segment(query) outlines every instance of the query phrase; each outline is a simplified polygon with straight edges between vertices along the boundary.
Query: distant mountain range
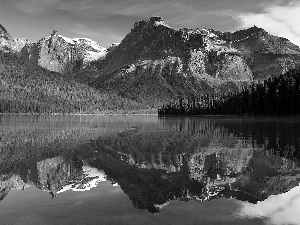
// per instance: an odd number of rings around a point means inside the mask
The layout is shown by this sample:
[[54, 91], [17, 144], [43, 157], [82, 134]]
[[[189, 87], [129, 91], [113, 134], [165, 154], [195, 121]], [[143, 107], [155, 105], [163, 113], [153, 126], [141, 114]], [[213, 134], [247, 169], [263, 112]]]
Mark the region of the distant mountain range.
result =
[[[300, 48], [284, 38], [271, 35], [264, 30], [255, 26], [248, 29], [234, 32], [222, 32], [203, 28], [192, 29], [188, 28], [174, 29], [168, 26], [161, 17], [151, 17], [150, 19], [137, 22], [120, 44], [115, 43], [107, 49], [94, 41], [86, 38], [69, 38], [61, 36], [55, 31], [48, 37], [43, 38], [35, 43], [31, 43], [26, 39], [13, 39], [2, 25], [0, 28], [0, 50], [3, 68], [2, 73], [10, 73], [7, 65], [18, 67], [21, 72], [32, 70], [45, 74], [54, 73], [60, 76], [102, 93], [113, 93], [116, 99], [128, 102], [135, 107], [129, 106], [125, 109], [155, 108], [179, 96], [186, 98], [212, 93], [221, 93], [239, 90], [244, 86], [254, 81], [260, 81], [269, 77], [281, 74], [300, 65]], [[83, 112], [82, 108], [92, 111], [103, 111], [99, 105], [95, 106], [82, 106], [79, 111], [76, 106], [72, 112]], [[12, 81], [10, 85], [18, 85]], [[109, 108], [103, 103], [105, 109]], [[78, 92], [77, 88], [72, 92]], [[27, 101], [33, 101], [30, 97]]]

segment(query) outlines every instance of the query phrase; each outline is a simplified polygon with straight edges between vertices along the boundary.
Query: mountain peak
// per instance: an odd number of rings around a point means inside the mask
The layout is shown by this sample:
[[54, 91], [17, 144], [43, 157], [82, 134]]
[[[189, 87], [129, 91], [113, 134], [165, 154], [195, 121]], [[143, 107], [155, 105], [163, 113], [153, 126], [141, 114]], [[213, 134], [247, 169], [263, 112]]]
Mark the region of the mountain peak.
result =
[[255, 24], [254, 26], [247, 29], [246, 30], [253, 33], [261, 33], [266, 34], [267, 33], [263, 28], [257, 27]]
[[152, 22], [162, 22], [163, 20], [163, 18], [159, 16], [154, 16], [156, 17], [151, 17], [150, 20]]
[[164, 26], [170, 28], [164, 21], [162, 17], [158, 16], [154, 16], [156, 17], [152, 17], [148, 20], [143, 20], [139, 21], [134, 24], [134, 29], [141, 29], [148, 26], [152, 27], [153, 26]]

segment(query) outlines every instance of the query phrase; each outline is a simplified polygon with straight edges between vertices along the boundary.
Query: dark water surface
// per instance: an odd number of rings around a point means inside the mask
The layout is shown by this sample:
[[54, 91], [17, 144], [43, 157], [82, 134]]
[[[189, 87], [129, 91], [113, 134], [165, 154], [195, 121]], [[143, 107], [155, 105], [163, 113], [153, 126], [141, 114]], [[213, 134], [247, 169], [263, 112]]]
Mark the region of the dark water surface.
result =
[[300, 118], [230, 118], [226, 117], [162, 118], [155, 116], [14, 116], [0, 115], [0, 224], [170, 224], [273, 224], [277, 225], [300, 224]]

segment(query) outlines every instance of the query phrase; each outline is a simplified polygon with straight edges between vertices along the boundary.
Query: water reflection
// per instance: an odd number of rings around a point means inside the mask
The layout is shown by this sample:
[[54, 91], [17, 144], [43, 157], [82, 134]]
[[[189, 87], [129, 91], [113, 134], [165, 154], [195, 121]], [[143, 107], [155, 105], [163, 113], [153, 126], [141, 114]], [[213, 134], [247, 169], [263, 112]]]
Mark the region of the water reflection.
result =
[[[67, 119], [61, 118], [42, 119], [36, 120], [27, 118], [20, 127], [14, 125], [22, 122], [21, 118], [6, 120], [3, 116], [1, 120], [0, 169], [1, 176], [0, 187], [0, 199], [4, 199], [12, 188], [23, 190], [29, 185], [34, 186], [49, 193], [54, 197], [68, 190], [79, 191], [89, 190], [101, 182], [108, 180], [114, 184], [118, 184], [137, 209], [146, 209], [153, 214], [162, 211], [174, 200], [187, 201], [193, 200], [200, 201], [224, 198], [233, 198], [252, 203], [263, 201], [267, 204], [273, 204], [277, 201], [273, 195], [280, 195], [298, 186], [300, 181], [299, 155], [300, 141], [300, 119], [279, 119], [257, 118], [241, 119], [208, 117], [194, 118], [167, 118], [147, 117], [145, 121], [140, 117], [99, 117], [85, 117], [80, 120], [73, 117]], [[257, 213], [266, 205], [261, 202], [250, 210], [246, 203], [237, 216], [254, 218], [269, 215]]]
[[84, 165], [82, 160], [79, 160], [73, 152], [69, 152], [55, 157], [41, 160], [35, 159], [18, 164], [19, 167], [1, 175], [0, 187], [1, 193], [1, 199], [3, 199], [13, 187], [13, 189], [23, 190], [29, 186], [32, 185], [44, 191], [49, 192], [53, 199], [60, 193], [68, 190], [77, 191], [85, 191], [97, 186], [98, 182], [106, 181], [106, 177], [104, 172], [92, 167], [88, 165]]
[[[104, 170], [108, 176], [120, 184], [125, 193], [129, 196], [135, 206], [142, 209], [147, 209], [151, 212], [158, 212], [172, 200], [178, 199], [186, 201], [193, 199], [199, 201], [216, 199], [222, 197], [233, 198], [254, 203], [264, 200], [271, 195], [284, 193], [299, 184], [300, 172], [298, 156], [299, 138], [298, 125], [283, 123], [280, 130], [275, 130], [276, 138], [272, 138], [274, 127], [279, 127], [280, 121], [262, 121], [262, 124], [252, 120], [245, 121], [205, 119], [187, 119], [180, 121], [171, 119], [171, 121], [164, 119], [162, 129], [153, 131], [136, 129], [129, 132], [124, 132], [113, 137], [99, 139], [92, 148], [97, 149], [96, 160], [89, 163]], [[294, 136], [281, 136], [284, 126], [288, 126]], [[247, 132], [243, 132], [245, 126]], [[262, 135], [265, 138], [259, 139]]]

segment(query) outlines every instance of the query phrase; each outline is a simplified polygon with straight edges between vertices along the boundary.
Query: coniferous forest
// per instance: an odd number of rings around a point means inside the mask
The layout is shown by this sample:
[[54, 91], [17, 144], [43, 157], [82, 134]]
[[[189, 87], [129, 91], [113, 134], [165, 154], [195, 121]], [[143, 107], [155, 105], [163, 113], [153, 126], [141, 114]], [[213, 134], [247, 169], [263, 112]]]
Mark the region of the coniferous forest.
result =
[[228, 93], [221, 95], [212, 95], [200, 96], [197, 98], [186, 99], [180, 98], [162, 106], [158, 111], [158, 115], [240, 115], [300, 115], [300, 67], [289, 71], [285, 74], [269, 78], [261, 82], [254, 83], [240, 92]]
[[0, 113], [45, 113], [49, 114], [58, 113], [68, 114], [79, 113], [89, 114], [100, 113], [125, 113], [129, 112], [134, 113], [142, 109], [147, 109], [147, 106], [136, 102], [128, 98], [121, 97], [115, 93], [107, 93], [75, 81], [72, 77], [64, 76], [54, 72], [48, 71], [42, 67], [26, 65], [26, 62], [16, 55], [6, 52], [0, 52]]

